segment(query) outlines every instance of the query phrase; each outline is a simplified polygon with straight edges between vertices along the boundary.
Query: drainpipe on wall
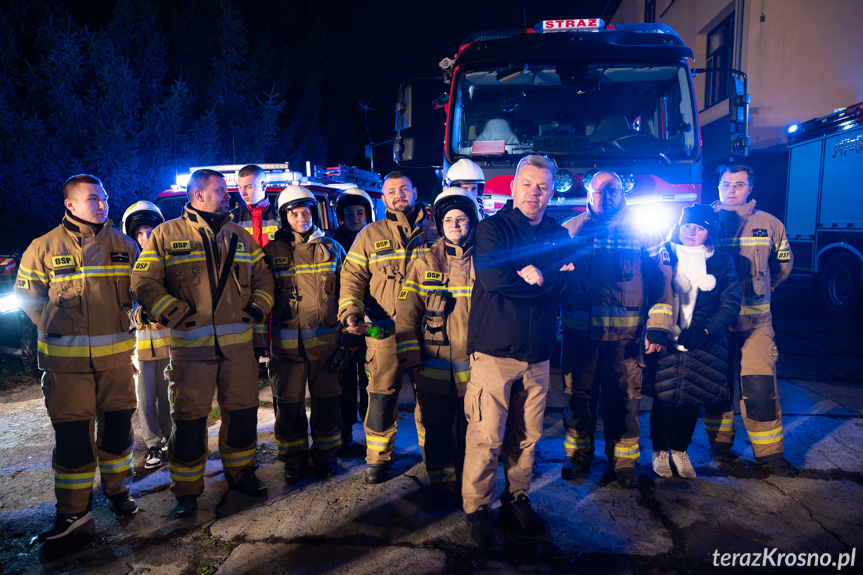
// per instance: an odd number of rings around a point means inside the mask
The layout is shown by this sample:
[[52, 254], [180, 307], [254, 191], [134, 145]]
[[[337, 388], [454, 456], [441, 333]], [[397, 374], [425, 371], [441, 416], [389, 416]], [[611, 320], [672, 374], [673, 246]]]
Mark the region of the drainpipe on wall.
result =
[[737, 0], [735, 23], [734, 48], [733, 57], [733, 63], [732, 67], [741, 70], [743, 69], [742, 62], [742, 55], [743, 33], [744, 29], [743, 25], [744, 11], [744, 0]]

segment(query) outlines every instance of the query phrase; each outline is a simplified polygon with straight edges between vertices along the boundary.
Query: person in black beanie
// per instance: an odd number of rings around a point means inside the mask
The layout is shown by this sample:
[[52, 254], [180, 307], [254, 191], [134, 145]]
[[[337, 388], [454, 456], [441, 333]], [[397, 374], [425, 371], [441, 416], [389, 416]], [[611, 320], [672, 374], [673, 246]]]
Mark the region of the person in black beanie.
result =
[[644, 393], [654, 397], [650, 420], [650, 433], [653, 446], [652, 465], [655, 473], [664, 478], [671, 478], [674, 470], [682, 478], [695, 480], [696, 474], [687, 453], [702, 405], [729, 400], [729, 387], [726, 375], [729, 354], [726, 331], [740, 312], [741, 300], [736, 270], [731, 256], [715, 249], [718, 236], [718, 218], [709, 206], [695, 205], [683, 209], [679, 223], [672, 231], [663, 246], [671, 256], [673, 297], [672, 311], [674, 322], [667, 346], [658, 353], [645, 355]]

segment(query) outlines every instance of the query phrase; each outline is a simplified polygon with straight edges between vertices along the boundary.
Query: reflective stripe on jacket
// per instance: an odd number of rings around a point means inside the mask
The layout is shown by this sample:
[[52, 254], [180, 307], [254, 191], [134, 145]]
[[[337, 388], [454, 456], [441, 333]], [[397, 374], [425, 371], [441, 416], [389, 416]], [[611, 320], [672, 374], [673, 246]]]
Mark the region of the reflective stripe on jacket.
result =
[[[252, 304], [265, 318], [273, 305], [274, 279], [264, 260], [264, 254], [252, 237], [242, 228], [230, 222], [231, 214], [226, 214], [219, 231], [215, 232], [203, 218], [187, 204], [183, 216], [166, 222], [155, 228], [132, 273], [132, 290], [151, 317], [171, 329], [171, 356], [192, 359], [207, 359], [218, 357], [217, 347], [226, 356], [234, 345], [252, 345], [254, 320], [242, 310]], [[238, 240], [235, 255], [222, 292], [218, 294], [218, 282], [227, 259], [230, 243], [235, 234]]]
[[396, 299], [402, 288], [412, 262], [425, 253], [438, 237], [434, 225], [426, 216], [422, 204], [417, 203], [417, 214], [410, 223], [404, 213], [387, 210], [385, 217], [365, 227], [358, 235], [347, 255], [342, 274], [338, 313], [340, 322], [344, 323], [346, 317], [352, 314], [367, 315], [376, 324], [391, 328], [396, 311]]
[[430, 252], [420, 256], [411, 267], [408, 277], [396, 303], [396, 333], [397, 355], [405, 370], [422, 364], [423, 368], [417, 375], [416, 385], [422, 385], [423, 379], [443, 380], [444, 387], [453, 380], [462, 396], [470, 377], [467, 343], [468, 322], [474, 278], [471, 247], [464, 249], [441, 238], [446, 258], [446, 270], [439, 271]]
[[599, 218], [590, 208], [584, 213], [564, 223], [573, 240], [578, 260], [577, 269], [584, 268], [589, 270], [591, 282], [589, 299], [563, 300], [561, 321], [562, 327], [580, 331], [589, 331], [590, 339], [608, 341], [641, 338], [644, 329], [660, 329], [670, 333], [673, 323], [670, 255], [658, 235], [643, 234], [637, 228], [633, 212], [626, 206], [610, 218]]
[[91, 228], [72, 219], [68, 211], [60, 226], [33, 241], [22, 256], [15, 288], [24, 310], [37, 326], [39, 368], [47, 371], [60, 372], [75, 372], [102, 371], [131, 364], [136, 344], [135, 330], [132, 322], [132, 300], [128, 275], [139, 252], [137, 244], [130, 238], [113, 227], [111, 220], [107, 220], [95, 235]]
[[[255, 239], [258, 244], [262, 248], [272, 241], [280, 226], [280, 217], [275, 204], [268, 203], [267, 207], [259, 207], [251, 208], [245, 204], [239, 206], [232, 211], [233, 223], [242, 227]], [[254, 235], [252, 210], [261, 212], [261, 228], [260, 237]]]
[[770, 308], [771, 292], [789, 276], [793, 266], [793, 257], [783, 224], [772, 215], [755, 209], [755, 199], [740, 206], [726, 206], [717, 202], [712, 205], [719, 216], [721, 225], [719, 247], [734, 259], [739, 280], [742, 303], [740, 314], [731, 330], [747, 330], [773, 323]]
[[339, 345], [341, 328], [338, 317], [339, 274], [345, 259], [344, 248], [316, 228], [306, 240], [301, 235], [286, 229], [278, 232], [275, 237], [264, 249], [266, 260], [274, 275], [276, 287], [272, 326], [272, 355], [297, 359], [316, 359], [325, 358], [332, 354]]

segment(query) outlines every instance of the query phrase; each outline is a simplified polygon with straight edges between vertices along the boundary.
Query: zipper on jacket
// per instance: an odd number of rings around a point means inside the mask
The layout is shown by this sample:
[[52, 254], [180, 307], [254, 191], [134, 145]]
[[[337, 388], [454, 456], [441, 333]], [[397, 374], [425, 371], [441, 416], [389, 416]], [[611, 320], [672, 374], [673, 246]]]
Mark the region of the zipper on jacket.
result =
[[[202, 244], [204, 248], [211, 294], [212, 306], [212, 322], [215, 327], [215, 320], [216, 310], [218, 303], [217, 284], [216, 273], [214, 268], [215, 262], [215, 258], [218, 252], [214, 254], [213, 246], [210, 242], [207, 232], [202, 228], [198, 228], [199, 232], [202, 237]], [[217, 336], [214, 337], [216, 355], [222, 356]]]

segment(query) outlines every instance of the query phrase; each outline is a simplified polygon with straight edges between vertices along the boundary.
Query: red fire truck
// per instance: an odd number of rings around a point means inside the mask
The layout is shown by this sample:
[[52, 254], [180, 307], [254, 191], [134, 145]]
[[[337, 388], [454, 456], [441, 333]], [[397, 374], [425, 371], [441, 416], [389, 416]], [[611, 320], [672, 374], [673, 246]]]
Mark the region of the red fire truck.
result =
[[[295, 183], [308, 188], [318, 198], [318, 213], [321, 228], [330, 235], [338, 225], [335, 214], [335, 202], [338, 195], [344, 189], [355, 187], [365, 190], [373, 200], [377, 216], [383, 215], [385, 209], [381, 197], [381, 176], [375, 173], [341, 164], [334, 167], [313, 166], [307, 162], [305, 174], [291, 169], [288, 163], [282, 164], [258, 164], [266, 171], [268, 184], [267, 193], [271, 202], [275, 202], [276, 197], [285, 185]], [[177, 184], [159, 194], [155, 202], [167, 220], [178, 217], [187, 201], [186, 187], [190, 174], [199, 169], [211, 169], [223, 173], [232, 199], [231, 210], [242, 203], [237, 186], [237, 173], [245, 164], [195, 167], [189, 169], [189, 173], [177, 176]]]
[[[473, 33], [462, 43], [455, 57], [440, 61], [444, 92], [433, 101], [445, 114], [443, 171], [463, 157], [479, 164], [485, 173], [484, 203], [487, 211], [495, 211], [509, 196], [516, 163], [526, 154], [543, 154], [553, 159], [558, 167], [554, 196], [546, 212], [562, 221], [585, 209], [587, 195], [581, 179], [590, 170], [611, 169], [622, 175], [629, 201], [647, 227], [666, 232], [678, 217], [682, 207], [700, 200], [702, 169], [700, 130], [689, 62], [694, 53], [669, 26], [661, 24], [634, 24], [607, 26], [599, 19], [546, 20], [527, 30], [496, 30]], [[440, 93], [440, 79], [416, 79], [401, 85], [397, 107], [397, 133], [394, 151], [396, 162], [409, 167], [438, 164], [437, 152], [419, 142], [431, 124], [442, 120], [427, 113], [424, 99], [433, 100], [431, 85]], [[729, 153], [744, 156], [748, 154], [748, 102], [744, 74], [733, 69], [702, 70], [732, 75], [735, 93], [729, 100], [734, 132], [729, 139]]]

